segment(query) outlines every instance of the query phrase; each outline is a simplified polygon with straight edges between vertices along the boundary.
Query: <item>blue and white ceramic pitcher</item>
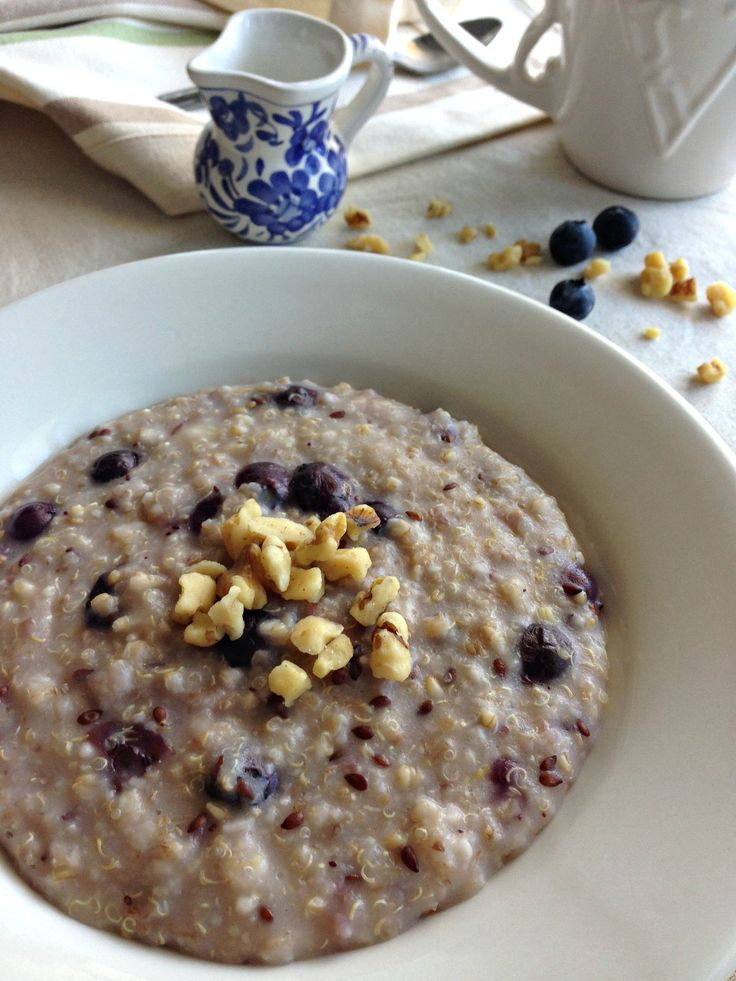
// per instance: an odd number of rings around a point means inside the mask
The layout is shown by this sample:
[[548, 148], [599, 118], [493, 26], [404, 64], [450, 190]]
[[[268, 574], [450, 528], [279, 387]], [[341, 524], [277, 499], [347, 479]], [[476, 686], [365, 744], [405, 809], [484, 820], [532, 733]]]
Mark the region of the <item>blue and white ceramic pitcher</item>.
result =
[[[382, 100], [392, 75], [391, 63], [378, 39], [362, 34], [348, 36], [332, 24], [304, 14], [274, 9], [253, 9], [232, 15], [217, 41], [192, 59], [188, 67], [189, 75], [200, 91], [213, 119], [204, 129], [195, 150], [195, 178], [201, 199], [212, 216], [237, 237], [264, 244], [294, 242], [324, 222], [338, 206], [347, 181], [346, 146]], [[371, 71], [350, 103], [336, 111], [337, 96], [354, 65], [371, 61]]]

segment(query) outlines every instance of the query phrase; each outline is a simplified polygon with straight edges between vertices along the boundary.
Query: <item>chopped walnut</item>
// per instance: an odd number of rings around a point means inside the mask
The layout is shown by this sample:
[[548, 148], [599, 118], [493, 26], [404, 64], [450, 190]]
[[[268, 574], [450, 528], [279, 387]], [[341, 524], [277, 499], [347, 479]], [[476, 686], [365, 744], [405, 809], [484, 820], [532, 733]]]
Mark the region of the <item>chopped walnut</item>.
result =
[[697, 378], [704, 384], [712, 384], [721, 381], [729, 371], [728, 366], [718, 358], [714, 357], [710, 361], [700, 364], [697, 368]]
[[224, 637], [225, 631], [211, 620], [208, 614], [203, 612], [196, 612], [192, 621], [184, 630], [184, 641], [194, 646], [203, 647], [213, 646]]
[[524, 239], [520, 239], [513, 244], [521, 246], [522, 251], [521, 256], [521, 263], [527, 265], [532, 264], [531, 260], [539, 258], [541, 261], [541, 245], [537, 242], [528, 241]]
[[687, 261], [681, 257], [669, 264], [670, 271], [672, 274], [674, 282], [678, 283], [688, 278], [689, 274], [689, 265]]
[[244, 631], [244, 606], [239, 597], [239, 589], [237, 585], [233, 585], [225, 596], [209, 608], [208, 615], [211, 621], [225, 633], [232, 641], [240, 638]]
[[289, 707], [303, 694], [312, 687], [308, 674], [299, 666], [288, 660], [285, 660], [272, 669], [268, 676], [268, 686], [272, 692], [283, 697], [285, 706]]
[[390, 254], [391, 250], [389, 245], [383, 237], [376, 234], [371, 233], [361, 235], [349, 240], [346, 244], [346, 248], [353, 250], [377, 253], [380, 254]]
[[342, 511], [329, 516], [319, 523], [314, 530], [314, 538], [312, 542], [295, 550], [292, 557], [295, 564], [305, 567], [317, 562], [328, 560], [336, 554], [339, 544], [347, 529], [347, 517]]
[[220, 575], [226, 571], [226, 567], [222, 564], [218, 562], [210, 560], [201, 560], [187, 568], [187, 573], [195, 572], [217, 579]]
[[359, 229], [364, 229], [370, 227], [372, 222], [370, 213], [366, 210], [349, 205], [344, 214], [345, 222], [350, 228]]
[[395, 576], [377, 577], [367, 591], [359, 591], [349, 613], [363, 626], [369, 626], [375, 624], [379, 616], [385, 611], [387, 607], [396, 597], [400, 590], [400, 582]]
[[368, 531], [376, 528], [380, 526], [381, 522], [380, 518], [372, 506], [366, 504], [359, 504], [345, 512], [346, 524], [346, 529], [348, 537], [351, 541], [363, 541]]
[[303, 569], [292, 567], [288, 588], [282, 594], [283, 598], [289, 600], [296, 600], [308, 602], [318, 602], [324, 594], [324, 573], [318, 568]]
[[724, 317], [736, 309], [736, 290], [722, 280], [709, 285], [706, 289], [706, 296], [713, 314], [718, 317]]
[[373, 634], [369, 663], [372, 674], [377, 678], [396, 681], [405, 681], [411, 672], [411, 657], [408, 645], [408, 630], [402, 616], [403, 625], [395, 623], [400, 614], [393, 614], [393, 619], [388, 619], [388, 615], [381, 617]]
[[488, 268], [497, 271], [505, 271], [516, 267], [520, 265], [523, 252], [522, 245], [516, 244], [505, 248], [501, 251], [491, 253], [488, 258], [487, 262]]
[[694, 302], [697, 298], [697, 284], [694, 277], [690, 277], [674, 282], [668, 296], [672, 300], [676, 302]]
[[669, 269], [667, 262], [664, 255], [661, 251], [655, 251], [645, 256], [644, 264], [646, 268], [663, 269]]
[[660, 267], [652, 265], [645, 266], [640, 275], [640, 287], [642, 295], [648, 298], [659, 299], [667, 296], [672, 288], [673, 284], [673, 277], [666, 263], [664, 267]]
[[586, 279], [596, 278], [607, 273], [610, 270], [611, 264], [609, 260], [602, 258], [594, 258], [583, 271], [583, 277]]
[[310, 615], [299, 620], [292, 630], [290, 637], [292, 644], [301, 652], [316, 656], [322, 652], [328, 644], [343, 632], [342, 625], [323, 617]]
[[345, 578], [349, 578], [356, 582], [362, 582], [372, 563], [370, 555], [364, 547], [355, 547], [351, 548], [340, 549], [329, 559], [318, 563], [326, 579], [331, 582], [338, 581]]
[[458, 234], [459, 241], [464, 244], [468, 244], [474, 241], [478, 234], [478, 229], [467, 225], [462, 228]]
[[427, 208], [426, 215], [427, 218], [440, 218], [449, 215], [452, 211], [452, 205], [447, 199], [432, 198]]
[[189, 571], [179, 576], [180, 595], [174, 608], [173, 619], [178, 623], [184, 624], [190, 622], [197, 611], [206, 612], [215, 600], [216, 594], [216, 584], [213, 578], [200, 572]]
[[497, 230], [495, 225], [491, 223], [486, 223], [484, 226], [484, 232], [487, 238], [495, 238], [497, 234]]
[[261, 561], [267, 582], [271, 584], [276, 591], [282, 593], [288, 588], [290, 580], [292, 561], [291, 556], [286, 545], [281, 539], [274, 536], [268, 536], [264, 539], [261, 549]]
[[349, 663], [353, 655], [353, 644], [344, 632], [328, 643], [324, 649], [318, 655], [313, 667], [313, 672], [316, 677], [323, 678], [332, 671], [340, 669]]

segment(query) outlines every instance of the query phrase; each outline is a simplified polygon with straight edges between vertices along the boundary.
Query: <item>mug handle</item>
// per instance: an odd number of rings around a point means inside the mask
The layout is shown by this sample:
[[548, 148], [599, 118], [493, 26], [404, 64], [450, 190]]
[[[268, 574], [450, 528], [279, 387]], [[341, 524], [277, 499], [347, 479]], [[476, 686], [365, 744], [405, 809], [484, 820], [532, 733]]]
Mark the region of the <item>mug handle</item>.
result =
[[349, 103], [335, 112], [334, 119], [346, 149], [359, 130], [367, 121], [381, 102], [391, 81], [393, 73], [392, 63], [385, 49], [379, 40], [371, 35], [361, 33], [347, 36], [353, 47], [352, 66], [368, 62], [371, 66], [370, 71], [362, 87]]
[[449, 53], [480, 77], [510, 95], [538, 108], [548, 114], [553, 115], [561, 102], [564, 83], [561, 60], [557, 58], [550, 59], [542, 75], [532, 78], [527, 67], [528, 57], [539, 39], [556, 23], [564, 23], [563, 14], [564, 0], [547, 0], [541, 12], [531, 21], [522, 37], [511, 65], [505, 69], [499, 69], [489, 61], [486, 47], [453, 22], [446, 18], [436, 0], [416, 0], [419, 10], [427, 24]]

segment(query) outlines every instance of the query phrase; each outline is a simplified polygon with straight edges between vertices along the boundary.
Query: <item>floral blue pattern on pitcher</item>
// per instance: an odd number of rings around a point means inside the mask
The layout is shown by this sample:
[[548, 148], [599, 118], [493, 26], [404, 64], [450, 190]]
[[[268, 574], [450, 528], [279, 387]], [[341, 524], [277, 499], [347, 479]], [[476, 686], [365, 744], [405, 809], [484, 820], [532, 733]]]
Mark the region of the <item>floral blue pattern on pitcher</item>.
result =
[[[347, 181], [346, 146], [383, 98], [391, 76], [391, 64], [378, 40], [364, 34], [348, 36], [331, 24], [301, 14], [280, 10], [252, 10], [233, 15], [217, 42], [190, 61], [189, 74], [199, 87], [212, 117], [202, 132], [195, 151], [194, 168], [199, 195], [210, 214], [229, 231], [243, 239], [264, 244], [294, 242], [321, 225], [337, 208]], [[336, 111], [337, 96], [353, 65], [368, 60], [376, 66], [351, 103]]]

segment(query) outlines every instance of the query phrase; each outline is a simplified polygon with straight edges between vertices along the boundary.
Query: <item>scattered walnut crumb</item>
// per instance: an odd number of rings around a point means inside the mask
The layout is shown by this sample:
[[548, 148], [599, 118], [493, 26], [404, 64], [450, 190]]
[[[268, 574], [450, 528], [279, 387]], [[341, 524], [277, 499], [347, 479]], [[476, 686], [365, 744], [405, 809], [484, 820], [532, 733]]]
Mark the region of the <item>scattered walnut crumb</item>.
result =
[[710, 361], [700, 364], [697, 368], [697, 378], [704, 384], [712, 384], [721, 381], [729, 371], [728, 366], [718, 358], [714, 357]]
[[478, 229], [472, 226], [465, 225], [458, 234], [459, 241], [464, 244], [468, 244], [474, 241], [478, 234]]
[[669, 264], [670, 271], [673, 277], [674, 282], [678, 283], [688, 278], [689, 274], [689, 263], [683, 258], [681, 257]]
[[389, 245], [383, 237], [373, 233], [360, 235], [350, 240], [346, 243], [346, 248], [353, 250], [383, 254], [390, 254], [391, 250]]
[[583, 277], [586, 279], [596, 278], [609, 272], [611, 265], [609, 260], [602, 258], [594, 258], [583, 271]]
[[487, 238], [495, 238], [497, 234], [497, 230], [494, 224], [490, 223], [486, 223], [484, 226], [484, 232]]
[[363, 229], [370, 227], [372, 223], [370, 212], [350, 204], [345, 212], [344, 216], [346, 223], [350, 228]]
[[658, 339], [661, 335], [661, 329], [654, 326], [650, 326], [645, 328], [641, 335], [643, 339], [650, 340], [654, 340]]
[[736, 309], [736, 290], [725, 282], [718, 281], [709, 285], [706, 289], [706, 296], [713, 314], [718, 317], [724, 317]]
[[426, 215], [427, 218], [440, 218], [449, 215], [452, 211], [452, 206], [450, 202], [445, 199], [436, 198], [432, 198], [427, 208]]
[[522, 264], [529, 265], [536, 264], [530, 260], [541, 259], [541, 246], [539, 242], [528, 241], [524, 239], [519, 239], [513, 244], [520, 246], [522, 250], [521, 257]]
[[663, 269], [669, 269], [668, 265], [664, 255], [661, 251], [654, 251], [645, 256], [644, 264], [646, 268]]
[[[669, 294], [674, 282], [672, 274], [661, 253], [655, 253], [646, 257], [645, 266], [640, 275], [640, 287], [642, 295], [648, 298], [661, 299]], [[662, 256], [663, 264], [659, 264], [658, 260], [648, 261], [653, 257], [658, 257]]]
[[497, 271], [505, 271], [517, 267], [521, 262], [523, 249], [521, 245], [516, 244], [506, 248], [501, 251], [491, 253], [488, 258], [487, 262], [488, 268]]
[[421, 233], [416, 236], [414, 241], [415, 247], [415, 252], [409, 257], [413, 260], [418, 261], [424, 261], [429, 253], [434, 251], [434, 246], [426, 233]]
[[697, 284], [694, 277], [687, 277], [689, 278], [675, 281], [667, 297], [676, 302], [694, 302], [697, 298]]

